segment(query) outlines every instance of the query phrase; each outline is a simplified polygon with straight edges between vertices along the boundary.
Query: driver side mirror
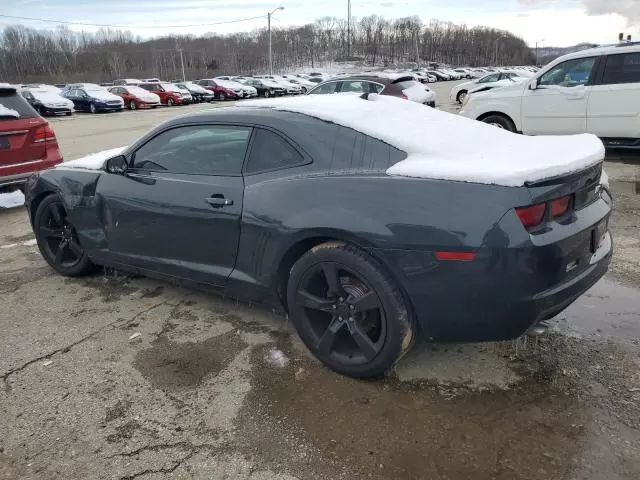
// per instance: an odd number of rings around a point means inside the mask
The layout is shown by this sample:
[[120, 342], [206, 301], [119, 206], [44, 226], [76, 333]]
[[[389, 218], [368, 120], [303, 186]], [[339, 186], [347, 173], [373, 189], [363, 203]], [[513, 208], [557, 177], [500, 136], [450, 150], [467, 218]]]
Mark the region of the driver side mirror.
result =
[[120, 156], [113, 157], [107, 160], [106, 165], [106, 171], [109, 173], [122, 175], [126, 172], [128, 168], [128, 164], [125, 155], [118, 155]]

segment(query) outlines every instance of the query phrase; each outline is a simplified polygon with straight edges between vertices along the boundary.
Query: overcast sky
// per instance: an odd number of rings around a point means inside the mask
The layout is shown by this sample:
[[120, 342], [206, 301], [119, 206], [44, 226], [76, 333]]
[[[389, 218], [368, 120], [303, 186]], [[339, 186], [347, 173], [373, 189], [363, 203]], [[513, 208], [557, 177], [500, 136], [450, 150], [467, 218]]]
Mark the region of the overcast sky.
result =
[[[431, 18], [470, 25], [485, 25], [507, 30], [522, 37], [532, 46], [540, 39], [545, 46], [567, 46], [582, 42], [613, 43], [621, 31], [632, 34], [640, 40], [640, 0], [369, 0], [352, 0], [352, 14], [355, 18], [376, 13], [389, 19], [418, 14], [426, 24]], [[307, 23], [326, 15], [346, 18], [347, 0], [74, 0], [23, 0], [12, 2], [5, 0], [0, 8], [0, 14], [25, 16], [78, 22], [125, 25], [136, 34], [147, 37], [170, 33], [183, 33], [200, 34], [208, 32], [226, 33], [257, 28], [266, 25], [266, 19], [261, 19], [225, 25], [176, 28], [163, 26], [220, 22], [264, 15], [273, 8], [283, 4], [285, 10], [277, 12], [272, 19], [274, 27]], [[0, 17], [0, 27], [17, 22], [36, 28], [56, 28], [51, 23], [9, 19]], [[90, 27], [70, 26], [74, 29], [94, 30]], [[151, 25], [163, 28], [146, 28]]]

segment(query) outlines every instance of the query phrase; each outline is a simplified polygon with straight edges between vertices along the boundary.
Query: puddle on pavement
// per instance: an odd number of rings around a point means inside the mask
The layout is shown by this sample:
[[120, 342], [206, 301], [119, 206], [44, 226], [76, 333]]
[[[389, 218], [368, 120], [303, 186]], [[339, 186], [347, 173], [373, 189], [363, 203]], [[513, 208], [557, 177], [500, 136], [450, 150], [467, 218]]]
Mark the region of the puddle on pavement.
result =
[[173, 391], [196, 388], [206, 377], [217, 374], [227, 366], [241, 350], [245, 348], [246, 344], [234, 331], [214, 337], [198, 343], [187, 342], [179, 343], [168, 340], [166, 336], [162, 335], [148, 348], [139, 352], [134, 360], [134, 367], [156, 388], [166, 391]]
[[610, 182], [611, 191], [615, 194], [625, 193], [628, 194], [640, 194], [640, 181], [636, 180], [634, 181], [616, 181]]
[[[385, 379], [373, 381], [357, 381], [336, 374], [305, 357], [294, 359], [287, 368], [275, 369], [261, 362], [264, 351], [255, 351], [252, 387], [238, 421], [247, 449], [275, 467], [288, 464], [298, 472], [309, 470], [299, 478], [446, 479], [532, 479], [565, 478], [574, 469], [588, 420], [585, 405], [557, 387], [555, 366], [543, 362], [532, 371], [519, 372], [525, 380], [512, 390], [497, 390], [481, 393], [466, 390], [462, 395], [447, 395], [449, 386]], [[283, 459], [283, 452], [291, 452], [292, 458]]]

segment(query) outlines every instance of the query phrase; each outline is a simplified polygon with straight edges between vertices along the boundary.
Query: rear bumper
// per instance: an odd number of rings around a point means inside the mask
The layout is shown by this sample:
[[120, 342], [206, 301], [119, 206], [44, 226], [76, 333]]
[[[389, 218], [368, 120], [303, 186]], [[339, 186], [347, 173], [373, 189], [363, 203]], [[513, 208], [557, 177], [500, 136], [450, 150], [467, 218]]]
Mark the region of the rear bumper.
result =
[[0, 190], [13, 187], [18, 187], [25, 184], [28, 178], [34, 173], [46, 169], [51, 168], [58, 164], [62, 163], [63, 159], [58, 148], [48, 147], [46, 157], [42, 159], [24, 162], [20, 164], [17, 164], [0, 167]]

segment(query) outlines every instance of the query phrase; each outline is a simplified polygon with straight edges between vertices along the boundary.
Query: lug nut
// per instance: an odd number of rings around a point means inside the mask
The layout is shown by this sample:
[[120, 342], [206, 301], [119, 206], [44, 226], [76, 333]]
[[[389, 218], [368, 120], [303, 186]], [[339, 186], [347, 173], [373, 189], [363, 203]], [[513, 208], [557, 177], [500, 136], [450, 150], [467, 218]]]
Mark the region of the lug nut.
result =
[[340, 302], [343, 302], [344, 300], [343, 296], [342, 298], [341, 296], [339, 299]]
[[353, 305], [349, 305], [350, 310], [354, 310], [355, 308], [355, 306]]
[[338, 318], [339, 321], [342, 321], [343, 319], [342, 315], [341, 317], [340, 315]]
[[335, 305], [334, 303], [332, 306], [333, 309], [336, 309], [337, 307], [336, 303]]

